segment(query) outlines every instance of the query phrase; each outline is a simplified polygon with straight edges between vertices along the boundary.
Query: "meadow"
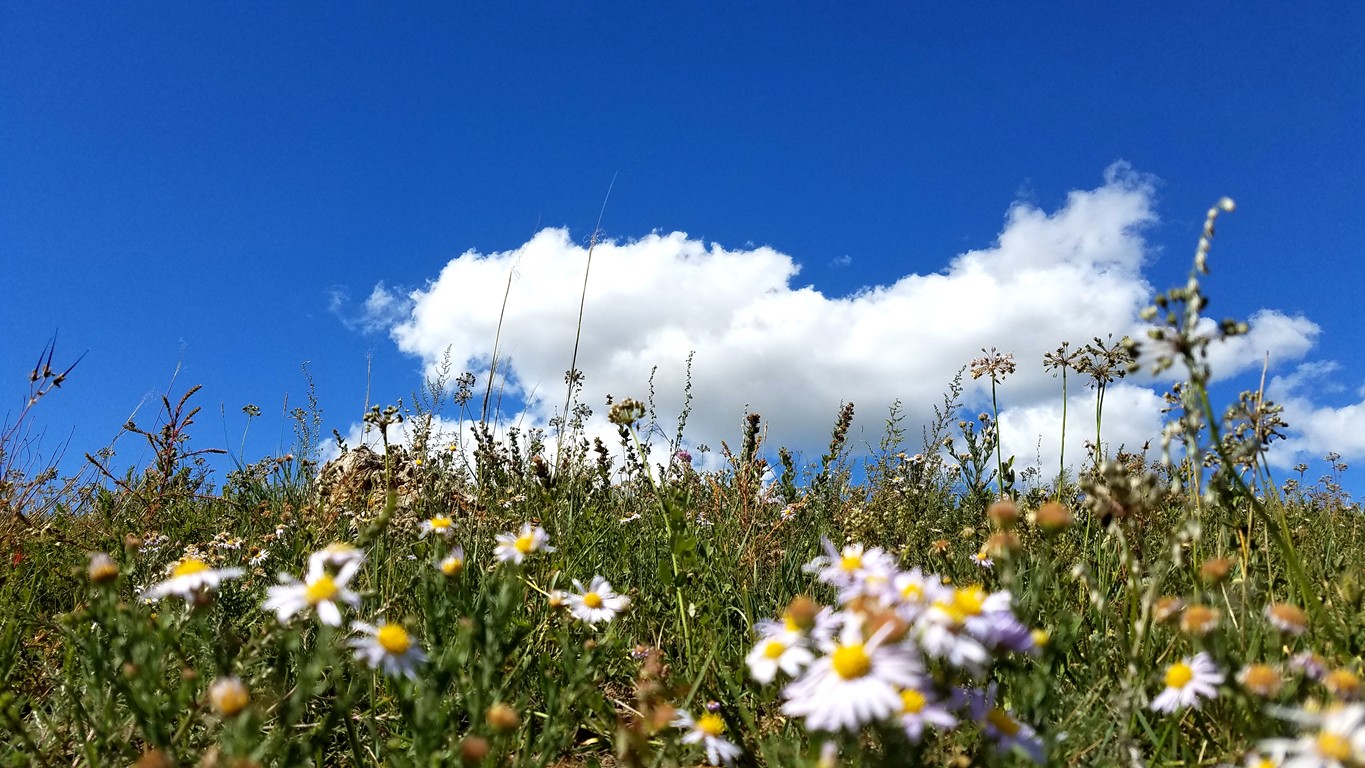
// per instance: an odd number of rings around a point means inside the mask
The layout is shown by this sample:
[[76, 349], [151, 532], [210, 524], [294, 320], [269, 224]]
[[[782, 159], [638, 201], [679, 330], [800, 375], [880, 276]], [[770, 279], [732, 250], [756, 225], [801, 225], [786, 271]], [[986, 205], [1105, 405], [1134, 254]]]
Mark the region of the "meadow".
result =
[[[719, 470], [698, 470], [686, 442], [687, 411], [663, 426], [648, 397], [606, 404], [617, 440], [590, 439], [573, 369], [564, 417], [545, 431], [496, 430], [473, 378], [444, 367], [407, 406], [373, 407], [364, 417], [381, 447], [349, 447], [324, 467], [319, 405], [296, 410], [296, 449], [213, 476], [194, 433], [196, 388], [166, 395], [156, 423], [124, 425], [155, 457], [149, 466], [118, 469], [113, 451], [95, 452], [72, 479], [35, 464], [24, 438], [66, 375], [50, 347], [34, 370], [26, 405], [0, 435], [0, 765], [185, 766], [644, 766], [1365, 765], [1361, 512], [1333, 482], [1273, 478], [1265, 453], [1284, 427], [1278, 407], [1253, 390], [1219, 411], [1208, 395], [1207, 345], [1247, 329], [1237, 321], [1201, 325], [1209, 249], [1224, 201], [1210, 210], [1188, 282], [1155, 298], [1148, 338], [1063, 343], [1043, 360], [1024, 361], [992, 349], [964, 365], [921, 434], [906, 435], [899, 404], [882, 413], [883, 437], [869, 457], [852, 458], [853, 404], [832, 415], [829, 449], [808, 466], [766, 441], [762, 415], [746, 414]], [[1063, 437], [1082, 469], [1022, 473], [1001, 453], [996, 412], [967, 413], [960, 401], [966, 376], [988, 380], [995, 394], [1023, 364], [1054, 370], [1064, 403], [1068, 386], [1094, 390], [1095, 411], [1073, 415]], [[1139, 365], [1179, 372], [1157, 458], [1106, 449], [1103, 389]], [[434, 415], [458, 413], [458, 434], [434, 431]]]

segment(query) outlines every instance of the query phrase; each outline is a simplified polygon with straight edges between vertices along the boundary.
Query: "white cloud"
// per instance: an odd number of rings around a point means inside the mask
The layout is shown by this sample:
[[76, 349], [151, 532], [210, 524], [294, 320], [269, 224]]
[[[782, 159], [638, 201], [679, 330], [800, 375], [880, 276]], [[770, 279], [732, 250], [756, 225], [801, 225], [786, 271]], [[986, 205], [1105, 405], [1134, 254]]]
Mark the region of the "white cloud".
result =
[[[1209, 364], [1216, 379], [1228, 379], [1250, 370], [1259, 370], [1268, 362], [1273, 369], [1286, 362], [1301, 359], [1315, 344], [1321, 330], [1319, 326], [1301, 315], [1290, 317], [1276, 310], [1260, 309], [1248, 319], [1249, 333], [1224, 339], [1210, 347]], [[1210, 320], [1200, 325], [1208, 332], [1213, 330], [1214, 322]]]
[[366, 334], [387, 330], [406, 319], [412, 310], [412, 302], [405, 293], [392, 291], [382, 281], [377, 283], [358, 311], [352, 308], [349, 292], [341, 287], [333, 287], [329, 292], [329, 311], [336, 315], [348, 329]]
[[[876, 444], [887, 408], [897, 398], [905, 404], [912, 441], [956, 371], [990, 345], [1015, 355], [1019, 370], [999, 386], [1003, 433], [1021, 468], [1034, 462], [1041, 435], [1044, 470], [1055, 464], [1060, 421], [1060, 383], [1041, 367], [1042, 356], [1064, 340], [1082, 344], [1094, 335], [1119, 337], [1138, 328], [1137, 314], [1153, 294], [1141, 271], [1148, 248], [1142, 231], [1155, 222], [1152, 181], [1117, 163], [1097, 189], [1071, 192], [1062, 208], [1050, 213], [1025, 202], [1011, 206], [995, 244], [956, 256], [940, 272], [913, 274], [839, 298], [798, 282], [800, 267], [791, 257], [767, 246], [730, 249], [676, 232], [597, 244], [593, 251], [577, 366], [587, 376], [582, 401], [593, 407], [592, 433], [612, 434], [605, 422], [605, 396], [645, 398], [652, 368], [660, 423], [668, 432], [682, 406], [687, 355], [695, 350], [692, 374], [693, 413], [687, 424], [688, 443], [737, 446], [745, 407], [765, 416], [769, 446], [786, 445], [815, 458], [822, 452], [841, 402], [858, 404], [852, 443]], [[434, 367], [448, 347], [455, 363], [486, 372], [501, 315], [500, 367], [507, 375], [508, 394], [525, 400], [524, 423], [543, 425], [562, 408], [588, 252], [563, 229], [545, 229], [515, 250], [485, 254], [469, 251], [452, 260], [423, 288], [399, 298], [380, 284], [367, 302], [366, 318], [402, 312], [388, 330], [400, 349]], [[1252, 332], [1215, 350], [1215, 370], [1242, 370], [1258, 364], [1267, 349], [1277, 361], [1301, 358], [1313, 344], [1319, 328], [1306, 319], [1263, 310], [1252, 317]], [[1111, 386], [1106, 412], [1105, 443], [1133, 449], [1160, 435], [1159, 396], [1131, 381]], [[967, 404], [974, 412], [989, 402], [989, 381], [968, 381]], [[1076, 463], [1092, 430], [1070, 425], [1067, 455]], [[1088, 391], [1078, 381], [1072, 390], [1075, 425], [1083, 413]]]
[[1289, 438], [1274, 445], [1270, 453], [1271, 464], [1284, 468], [1302, 462], [1313, 462], [1333, 451], [1349, 461], [1365, 458], [1365, 393], [1360, 401], [1343, 405], [1325, 405], [1315, 401], [1319, 397], [1340, 392], [1342, 387], [1330, 378], [1340, 367], [1332, 361], [1315, 361], [1300, 365], [1291, 373], [1273, 378], [1267, 387], [1267, 397], [1283, 406], [1283, 418], [1290, 426]]

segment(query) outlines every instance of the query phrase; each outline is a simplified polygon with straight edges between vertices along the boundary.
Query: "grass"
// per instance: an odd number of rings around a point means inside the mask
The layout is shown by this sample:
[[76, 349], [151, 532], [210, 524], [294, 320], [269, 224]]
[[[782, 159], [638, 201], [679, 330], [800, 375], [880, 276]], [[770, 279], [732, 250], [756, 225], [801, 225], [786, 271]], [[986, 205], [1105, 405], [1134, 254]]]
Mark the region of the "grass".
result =
[[[1151, 339], [1070, 355], [1065, 345], [1042, 363], [1092, 379], [1098, 396], [1091, 458], [1076, 480], [1018, 477], [1000, 452], [995, 413], [960, 418], [958, 375], [919, 445], [908, 446], [894, 405], [880, 447], [853, 473], [845, 441], [854, 406], [835, 413], [829, 450], [814, 467], [797, 467], [785, 449], [770, 468], [759, 414], [748, 414], [723, 470], [697, 472], [678, 437], [655, 445], [652, 405], [626, 399], [610, 407], [621, 440], [611, 447], [583, 436], [581, 410], [559, 424], [553, 453], [538, 431], [496, 437], [461, 376], [452, 402], [472, 426], [473, 440], [422, 431], [450, 393], [442, 372], [413, 412], [373, 406], [365, 420], [385, 438], [368, 477], [339, 481], [312, 462], [318, 413], [299, 410], [300, 443], [294, 454], [240, 466], [216, 485], [191, 440], [193, 388], [164, 406], [156, 425], [126, 427], [153, 446], [154, 465], [116, 475], [108, 452], [89, 457], [89, 473], [71, 481], [20, 466], [31, 408], [53, 385], [50, 347], [35, 371], [28, 405], [0, 442], [0, 553], [6, 556], [0, 592], [0, 765], [301, 765], [670, 766], [722, 761], [745, 766], [1240, 764], [1309, 756], [1309, 765], [1365, 765], [1365, 707], [1359, 705], [1363, 542], [1360, 511], [1333, 487], [1276, 486], [1263, 462], [1279, 412], [1255, 392], [1215, 415], [1195, 321], [1205, 302], [1200, 279], [1218, 212], [1212, 209], [1189, 283], [1156, 299]], [[1136, 359], [1184, 371], [1158, 463], [1121, 452], [1107, 460], [1101, 440], [1103, 387]], [[417, 425], [417, 448], [389, 444], [388, 432], [400, 418]], [[1016, 363], [993, 351], [992, 396]], [[298, 614], [286, 621], [277, 606], [293, 601]]]

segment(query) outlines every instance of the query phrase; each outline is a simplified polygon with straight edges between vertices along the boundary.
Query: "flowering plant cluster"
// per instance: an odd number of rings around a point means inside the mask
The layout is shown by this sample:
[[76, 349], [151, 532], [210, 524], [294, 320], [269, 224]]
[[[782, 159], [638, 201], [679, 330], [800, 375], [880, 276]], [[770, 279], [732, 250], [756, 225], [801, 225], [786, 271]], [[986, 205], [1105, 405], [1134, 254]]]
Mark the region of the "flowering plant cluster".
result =
[[782, 690], [782, 713], [803, 719], [809, 731], [855, 733], [868, 726], [897, 728], [913, 743], [919, 743], [929, 730], [952, 730], [964, 721], [975, 722], [1000, 752], [1017, 752], [1040, 764], [1044, 759], [1044, 743], [1034, 728], [1020, 721], [1002, 701], [996, 684], [983, 685], [995, 661], [1009, 654], [1032, 654], [1039, 648], [1034, 633], [1014, 615], [1009, 591], [988, 592], [980, 585], [952, 586], [918, 568], [903, 571], [885, 550], [854, 544], [838, 549], [825, 540], [825, 552], [804, 568], [837, 591], [839, 608], [823, 607], [804, 597], [793, 602], [778, 620], [760, 623], [758, 641], [746, 657], [751, 677], [768, 685], [781, 675], [791, 678]]

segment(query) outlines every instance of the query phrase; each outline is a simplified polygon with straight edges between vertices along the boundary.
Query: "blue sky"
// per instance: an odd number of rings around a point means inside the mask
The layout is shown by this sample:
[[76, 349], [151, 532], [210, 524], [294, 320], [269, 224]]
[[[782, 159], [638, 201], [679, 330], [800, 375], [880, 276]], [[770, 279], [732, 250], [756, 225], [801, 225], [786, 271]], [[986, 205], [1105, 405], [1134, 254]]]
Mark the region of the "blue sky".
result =
[[[17, 409], [38, 350], [58, 330], [57, 363], [91, 350], [71, 379], [34, 414], [52, 449], [70, 434], [72, 455], [103, 446], [149, 393], [203, 383], [194, 446], [239, 448], [248, 402], [264, 409], [247, 440], [247, 460], [290, 446], [281, 404], [302, 405], [308, 360], [329, 429], [353, 432], [366, 401], [388, 403], [412, 392], [454, 328], [484, 330], [518, 250], [542, 239], [542, 269], [519, 273], [509, 305], [524, 324], [507, 329], [515, 394], [557, 401], [570, 349], [535, 343], [577, 309], [579, 263], [556, 272], [590, 236], [614, 178], [601, 227], [621, 246], [620, 264], [655, 276], [638, 286], [622, 273], [599, 272], [587, 317], [618, 320], [587, 328], [589, 394], [643, 395], [649, 365], [662, 365], [661, 405], [677, 401], [681, 350], [696, 350], [703, 391], [696, 441], [736, 441], [743, 403], [779, 416], [769, 436], [817, 455], [840, 399], [828, 383], [850, 381], [869, 442], [893, 396], [927, 408], [952, 370], [989, 344], [1016, 349], [1026, 375], [1005, 399], [1017, 427], [1049, 423], [1044, 404], [1057, 393], [1027, 350], [1131, 327], [1131, 306], [1088, 291], [1181, 282], [1208, 205], [1227, 194], [1240, 205], [1220, 226], [1209, 287], [1214, 317], [1272, 311], [1264, 338], [1284, 397], [1307, 428], [1295, 451], [1310, 458], [1330, 442], [1349, 459], [1365, 459], [1364, 369], [1353, 352], [1365, 333], [1358, 302], [1365, 178], [1364, 8], [1347, 2], [1298, 13], [1272, 4], [1169, 4], [1167, 11], [1062, 3], [940, 9], [908, 4], [697, 4], [669, 10], [632, 4], [424, 5], [204, 4], [63, 5], [12, 1], [0, 8], [0, 253], [8, 290], [0, 309], [0, 383]], [[1001, 309], [1003, 277], [1037, 239], [1007, 247], [1011, 211], [1035, 211], [1058, 226], [1122, 237], [1138, 256], [1090, 253], [1069, 290], [1032, 297], [1051, 304], [1031, 330], [1024, 309]], [[923, 342], [923, 354], [888, 337], [839, 335], [872, 317], [895, 323], [898, 304], [875, 304], [873, 288], [899, 286], [922, 308], [896, 336]], [[1128, 212], [1086, 219], [1069, 194], [1105, 192]], [[751, 324], [768, 295], [803, 322]], [[998, 293], [962, 291], [978, 251]], [[734, 278], [762, 293], [713, 291]], [[686, 232], [651, 251], [641, 239]], [[144, 459], [125, 438], [118, 461]], [[818, 362], [792, 361], [812, 348], [825, 353]], [[1089, 333], [1067, 319], [1104, 321]], [[534, 424], [549, 405], [517, 415]], [[1132, 420], [1133, 438], [1155, 422]]]

